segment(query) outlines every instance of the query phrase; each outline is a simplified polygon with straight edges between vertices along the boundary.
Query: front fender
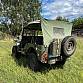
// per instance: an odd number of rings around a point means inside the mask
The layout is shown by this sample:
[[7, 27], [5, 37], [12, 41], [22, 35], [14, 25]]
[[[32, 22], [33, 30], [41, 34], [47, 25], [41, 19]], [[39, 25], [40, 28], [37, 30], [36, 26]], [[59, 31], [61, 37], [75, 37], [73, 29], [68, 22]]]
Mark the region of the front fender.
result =
[[34, 45], [30, 43], [29, 43], [25, 45], [24, 48], [25, 53], [27, 53], [27, 51], [31, 48], [35, 49], [35, 45]]

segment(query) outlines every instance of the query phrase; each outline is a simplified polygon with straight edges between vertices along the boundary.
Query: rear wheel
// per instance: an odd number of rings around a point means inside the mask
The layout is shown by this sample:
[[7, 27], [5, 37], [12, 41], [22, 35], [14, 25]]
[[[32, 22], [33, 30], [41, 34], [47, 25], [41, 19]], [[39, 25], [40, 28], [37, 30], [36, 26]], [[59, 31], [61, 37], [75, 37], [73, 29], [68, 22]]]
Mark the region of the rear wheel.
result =
[[27, 65], [28, 63], [29, 68], [33, 70], [33, 71], [37, 71], [39, 69], [39, 65], [37, 55], [34, 53], [30, 53], [27, 58], [28, 58], [27, 63], [28, 61]]
[[62, 42], [62, 48], [61, 46], [62, 55], [68, 57], [72, 55], [75, 51], [76, 47], [76, 43], [75, 39], [71, 36], [67, 36], [69, 37], [64, 38]]

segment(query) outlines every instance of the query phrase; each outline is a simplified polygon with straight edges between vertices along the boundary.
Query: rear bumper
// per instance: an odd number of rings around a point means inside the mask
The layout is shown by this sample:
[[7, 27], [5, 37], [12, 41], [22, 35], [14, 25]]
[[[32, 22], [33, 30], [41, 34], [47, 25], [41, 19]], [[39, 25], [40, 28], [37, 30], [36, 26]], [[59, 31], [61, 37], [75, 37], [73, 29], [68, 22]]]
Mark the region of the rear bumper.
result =
[[54, 64], [58, 61], [61, 61], [62, 60], [62, 56], [56, 56], [58, 57], [51, 56], [50, 58], [49, 56], [48, 63], [49, 64]]

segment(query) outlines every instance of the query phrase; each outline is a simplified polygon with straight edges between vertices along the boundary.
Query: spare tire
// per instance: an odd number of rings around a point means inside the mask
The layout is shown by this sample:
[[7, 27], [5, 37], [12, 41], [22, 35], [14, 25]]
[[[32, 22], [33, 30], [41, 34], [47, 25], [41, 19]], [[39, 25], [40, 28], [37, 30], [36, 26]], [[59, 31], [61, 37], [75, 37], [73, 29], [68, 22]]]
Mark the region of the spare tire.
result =
[[70, 36], [68, 36], [64, 38], [62, 42], [61, 49], [61, 54], [67, 57], [71, 56], [75, 51], [76, 49], [76, 39], [75, 41], [74, 37]]

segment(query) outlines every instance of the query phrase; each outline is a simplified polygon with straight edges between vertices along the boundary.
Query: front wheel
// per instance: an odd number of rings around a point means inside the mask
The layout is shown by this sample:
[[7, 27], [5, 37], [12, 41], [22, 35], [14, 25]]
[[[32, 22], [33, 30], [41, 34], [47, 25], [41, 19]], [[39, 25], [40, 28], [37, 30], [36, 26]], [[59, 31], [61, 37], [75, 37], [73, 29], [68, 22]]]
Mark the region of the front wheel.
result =
[[32, 71], [37, 71], [39, 69], [39, 65], [37, 55], [34, 53], [30, 53], [27, 58], [27, 62], [29, 63], [27, 63], [30, 69], [34, 70]]
[[17, 46], [13, 46], [12, 51], [12, 56], [16, 57], [17, 53]]
[[21, 55], [17, 50], [17, 46], [13, 46], [12, 51], [12, 56], [17, 59], [19, 59], [20, 55]]

